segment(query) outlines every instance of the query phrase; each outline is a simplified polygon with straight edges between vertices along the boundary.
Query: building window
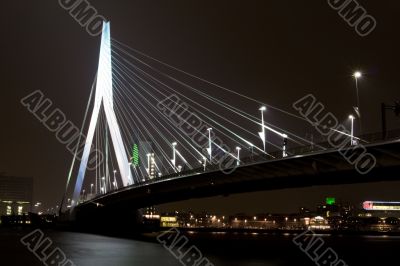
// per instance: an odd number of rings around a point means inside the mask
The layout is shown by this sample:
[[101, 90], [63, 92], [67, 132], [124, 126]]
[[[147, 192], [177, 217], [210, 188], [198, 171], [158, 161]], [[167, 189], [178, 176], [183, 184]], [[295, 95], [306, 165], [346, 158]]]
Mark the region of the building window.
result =
[[12, 210], [11, 206], [7, 206], [6, 213], [6, 215], [12, 215]]
[[22, 215], [23, 213], [23, 206], [18, 206], [18, 215]]

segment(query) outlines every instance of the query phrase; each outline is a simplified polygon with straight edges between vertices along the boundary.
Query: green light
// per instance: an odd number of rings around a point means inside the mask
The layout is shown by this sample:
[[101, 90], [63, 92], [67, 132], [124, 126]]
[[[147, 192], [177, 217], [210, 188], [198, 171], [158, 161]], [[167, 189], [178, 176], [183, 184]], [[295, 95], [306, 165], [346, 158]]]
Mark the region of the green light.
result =
[[139, 154], [138, 145], [136, 144], [133, 145], [132, 156], [132, 161], [131, 161], [133, 165], [133, 166], [137, 167], [139, 164]]
[[332, 197], [328, 197], [327, 199], [326, 197], [326, 204], [329, 205], [334, 205], [336, 203], [336, 199]]

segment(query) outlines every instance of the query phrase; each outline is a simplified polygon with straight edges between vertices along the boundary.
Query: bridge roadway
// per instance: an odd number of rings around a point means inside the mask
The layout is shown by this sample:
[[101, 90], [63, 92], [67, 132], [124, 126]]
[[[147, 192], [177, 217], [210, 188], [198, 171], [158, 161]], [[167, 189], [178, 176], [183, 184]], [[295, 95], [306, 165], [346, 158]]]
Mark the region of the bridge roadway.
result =
[[400, 139], [396, 140], [365, 145], [367, 152], [371, 153], [376, 159], [376, 166], [366, 174], [361, 174], [335, 149], [294, 156], [257, 163], [240, 166], [232, 174], [226, 174], [218, 170], [184, 176], [174, 177], [159, 180], [155, 180], [150, 183], [123, 188], [80, 204], [76, 208], [82, 210], [103, 207], [119, 207], [140, 208], [159, 204], [196, 198], [201, 198], [219, 195], [223, 196], [238, 193], [294, 188], [324, 185], [332, 185], [400, 180]]

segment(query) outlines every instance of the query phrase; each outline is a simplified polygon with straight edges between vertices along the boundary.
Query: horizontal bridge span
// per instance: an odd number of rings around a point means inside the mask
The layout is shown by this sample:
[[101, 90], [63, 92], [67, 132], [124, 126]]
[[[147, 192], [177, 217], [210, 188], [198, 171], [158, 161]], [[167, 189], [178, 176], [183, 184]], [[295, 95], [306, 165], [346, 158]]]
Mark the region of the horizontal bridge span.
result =
[[190, 199], [249, 192], [327, 185], [333, 185], [400, 180], [400, 140], [365, 145], [367, 152], [376, 157], [376, 166], [366, 174], [360, 174], [342, 155], [339, 151], [334, 149], [321, 152], [311, 153], [306, 155], [290, 157], [239, 167], [230, 174], [225, 174], [221, 171], [208, 172], [187, 176], [183, 176], [160, 180], [145, 185], [127, 187], [80, 204], [77, 208], [82, 209], [103, 206], [109, 207], [126, 205], [130, 208], [137, 208]]

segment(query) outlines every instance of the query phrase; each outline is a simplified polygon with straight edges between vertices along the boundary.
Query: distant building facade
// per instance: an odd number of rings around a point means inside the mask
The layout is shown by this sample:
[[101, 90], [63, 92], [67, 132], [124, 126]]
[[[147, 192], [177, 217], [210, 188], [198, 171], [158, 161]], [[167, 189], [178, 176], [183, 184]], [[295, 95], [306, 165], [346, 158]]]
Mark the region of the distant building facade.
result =
[[25, 177], [0, 176], [0, 215], [21, 215], [30, 212], [32, 207], [33, 191], [33, 178]]

